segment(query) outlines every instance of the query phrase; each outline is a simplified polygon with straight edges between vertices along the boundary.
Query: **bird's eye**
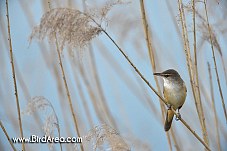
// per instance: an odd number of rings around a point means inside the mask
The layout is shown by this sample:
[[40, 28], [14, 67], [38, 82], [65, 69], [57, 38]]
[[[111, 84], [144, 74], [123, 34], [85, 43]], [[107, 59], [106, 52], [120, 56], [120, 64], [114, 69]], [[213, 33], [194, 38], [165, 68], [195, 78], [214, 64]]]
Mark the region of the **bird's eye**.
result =
[[171, 74], [166, 74], [165, 77], [169, 77], [170, 75]]

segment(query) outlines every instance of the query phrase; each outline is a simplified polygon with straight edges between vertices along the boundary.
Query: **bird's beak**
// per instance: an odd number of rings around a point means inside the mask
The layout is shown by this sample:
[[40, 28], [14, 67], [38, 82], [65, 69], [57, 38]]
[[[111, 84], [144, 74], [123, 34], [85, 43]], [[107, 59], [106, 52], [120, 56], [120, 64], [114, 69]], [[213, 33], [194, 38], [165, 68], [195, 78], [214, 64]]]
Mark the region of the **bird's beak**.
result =
[[153, 73], [153, 75], [159, 76], [163, 76], [163, 74], [161, 73]]

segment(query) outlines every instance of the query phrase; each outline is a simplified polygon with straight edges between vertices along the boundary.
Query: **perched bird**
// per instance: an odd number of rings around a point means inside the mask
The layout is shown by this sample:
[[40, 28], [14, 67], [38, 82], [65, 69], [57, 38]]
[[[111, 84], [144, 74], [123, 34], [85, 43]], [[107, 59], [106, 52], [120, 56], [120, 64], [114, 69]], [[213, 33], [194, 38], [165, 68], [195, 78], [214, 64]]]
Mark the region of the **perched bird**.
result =
[[165, 131], [168, 131], [171, 127], [172, 121], [174, 116], [174, 112], [171, 110], [171, 106], [176, 110], [178, 110], [178, 115], [175, 120], [179, 120], [180, 117], [179, 110], [181, 108], [185, 101], [187, 93], [187, 89], [184, 82], [180, 76], [178, 72], [172, 69], [170, 69], [160, 73], [154, 73], [154, 75], [163, 77], [164, 82], [163, 91], [164, 97], [166, 100], [168, 104], [168, 108], [166, 118], [164, 127]]

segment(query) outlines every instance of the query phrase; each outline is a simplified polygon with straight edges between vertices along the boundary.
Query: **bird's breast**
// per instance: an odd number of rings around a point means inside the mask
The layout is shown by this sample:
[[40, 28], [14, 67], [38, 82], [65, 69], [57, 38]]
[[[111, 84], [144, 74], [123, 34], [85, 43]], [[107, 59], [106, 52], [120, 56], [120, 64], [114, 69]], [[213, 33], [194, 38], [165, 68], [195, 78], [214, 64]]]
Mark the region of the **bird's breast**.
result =
[[167, 80], [168, 79], [164, 79], [164, 91], [163, 91], [165, 99], [166, 99], [167, 103], [169, 103], [171, 105], [176, 109], [177, 109], [183, 105], [185, 101], [186, 95], [186, 87], [183, 81], [181, 83]]

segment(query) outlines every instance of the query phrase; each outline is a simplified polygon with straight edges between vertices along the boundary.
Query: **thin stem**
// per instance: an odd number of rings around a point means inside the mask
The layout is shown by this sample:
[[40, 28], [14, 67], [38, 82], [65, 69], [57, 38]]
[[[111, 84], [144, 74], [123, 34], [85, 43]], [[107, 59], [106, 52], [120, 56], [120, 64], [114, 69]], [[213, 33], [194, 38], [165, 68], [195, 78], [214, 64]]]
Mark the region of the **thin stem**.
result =
[[196, 86], [199, 96], [200, 99], [199, 81], [198, 78], [198, 73], [197, 58], [197, 51], [196, 46], [197, 48], [196, 44], [197, 40], [196, 42], [196, 20], [195, 16], [196, 18], [195, 13], [195, 0], [192, 0], [193, 17], [193, 31], [194, 45], [193, 44], [194, 48], [194, 58], [195, 72], [196, 72], [195, 74], [196, 78], [195, 82]]
[[[57, 128], [58, 133], [58, 137], [61, 138], [61, 132], [58, 119], [57, 115], [54, 108], [52, 104], [48, 101], [49, 104], [53, 112], [55, 117], [56, 117], [57, 123], [55, 123]], [[62, 144], [60, 141], [59, 146], [60, 144], [60, 150], [62, 151]]]
[[146, 42], [148, 50], [151, 63], [153, 70], [156, 69], [154, 54], [154, 53], [151, 41], [151, 35], [149, 33], [149, 28], [148, 23], [146, 18], [146, 14], [144, 6], [144, 1], [142, 0], [140, 0], [140, 5], [142, 17], [144, 30], [146, 39]]
[[[205, 122], [205, 118], [202, 105], [200, 94], [200, 92], [198, 88], [197, 89], [195, 84], [194, 86], [194, 76], [192, 63], [191, 58], [189, 42], [188, 38], [188, 34], [187, 29], [186, 22], [182, 0], [178, 0], [178, 5], [180, 14], [180, 18], [182, 26], [182, 34], [184, 42], [184, 46], [186, 57], [188, 68], [192, 90], [195, 101], [196, 109], [199, 117], [200, 123], [202, 130], [203, 134], [203, 138], [206, 143], [207, 144], [209, 145], [208, 135]], [[195, 14], [193, 16], [193, 24], [195, 24]], [[193, 4], [193, 9], [194, 9], [193, 13], [195, 13], [195, 8], [195, 4]], [[196, 48], [195, 42], [196, 44], [196, 39], [194, 39], [194, 48]], [[194, 38], [196, 38], [195, 33], [195, 26], [194, 29]], [[198, 81], [198, 78], [197, 79]], [[198, 82], [197, 83], [198, 85]]]
[[[79, 130], [79, 128], [76, 116], [74, 110], [74, 109], [72, 105], [71, 95], [70, 94], [67, 82], [64, 70], [61, 56], [61, 51], [60, 51], [57, 39], [56, 32], [55, 35], [55, 39], [56, 49], [58, 56], [59, 63], [62, 75], [62, 78], [64, 82], [64, 86], [66, 90], [68, 101], [70, 107], [71, 113], [72, 114], [75, 127], [78, 137], [80, 137], [81, 136]], [[84, 151], [84, 148], [82, 142], [80, 146], [80, 147], [82, 151]], [[51, 9], [51, 5], [49, 1], [48, 2], [49, 9]]]
[[139, 75], [142, 79], [149, 87], [150, 88], [151, 88], [158, 97], [162, 99], [160, 100], [164, 101], [162, 102], [165, 103], [167, 106], [167, 102], [162, 97], [151, 85], [145, 78], [142, 74], [137, 68], [131, 61], [129, 58], [124, 52], [117, 44], [107, 32], [103, 29], [104, 30], [102, 30], [113, 43], [118, 49], [128, 62], [134, 69]]
[[216, 134], [216, 140], [217, 142], [216, 141], [218, 148], [218, 150], [221, 151], [220, 138], [219, 134], [218, 119], [215, 105], [214, 96], [213, 85], [212, 80], [212, 76], [209, 62], [207, 63], [208, 65], [209, 76], [210, 84], [210, 90], [212, 102], [212, 106], [214, 115], [215, 122]]
[[14, 151], [16, 151], [16, 149], [8, 134], [1, 120], [0, 121], [0, 126], [2, 129], [4, 133], [7, 138], [7, 139], [11, 146]]
[[[61, 138], [60, 126], [58, 125], [57, 124], [58, 137]], [[63, 150], [61, 141], [59, 144], [60, 146], [60, 150], [62, 151]]]
[[[11, 66], [13, 77], [14, 84], [14, 88], [16, 100], [17, 107], [18, 119], [19, 123], [20, 133], [21, 138], [23, 138], [23, 131], [21, 118], [20, 107], [19, 99], [18, 94], [17, 85], [16, 76], [14, 64], [14, 60], [12, 46], [11, 36], [10, 27], [9, 15], [8, 4], [8, 0], [6, 0], [6, 15], [8, 27], [8, 34], [9, 48], [10, 54]], [[23, 141], [22, 144], [22, 149], [25, 151], [25, 145]]]
[[[140, 82], [138, 77], [136, 77], [138, 85], [132, 80], [130, 80], [132, 79], [127, 77], [130, 77], [126, 74], [129, 72], [124, 72], [124, 70], [116, 59], [107, 51], [106, 50], [107, 48], [102, 45], [101, 49], [100, 47], [101, 53], [101, 55], [103, 55], [105, 59], [106, 59], [110, 66], [113, 66], [114, 71], [118, 74], [119, 73], [121, 73], [121, 77], [125, 83], [127, 87], [128, 87], [132, 94], [134, 94], [137, 99], [137, 100], [141, 100], [141, 97], [145, 97], [142, 99], [142, 103], [141, 101], [139, 101], [144, 107], [149, 109], [155, 114], [155, 118], [158, 120], [162, 119], [160, 118], [157, 110], [155, 106], [151, 100], [150, 96], [148, 96], [147, 91], [144, 84]], [[138, 87], [139, 85], [139, 89], [142, 91], [139, 91], [138, 92]], [[141, 92], [142, 92], [144, 93], [142, 94]]]
[[[134, 69], [140, 77], [147, 85], [161, 100], [166, 106], [167, 104], [167, 103], [165, 99], [158, 93], [148, 81], [137, 68], [131, 61], [129, 58], [124, 52], [112, 38], [103, 28], [102, 30], [106, 35], [113, 43], [118, 49], [128, 62]], [[196, 138], [202, 143], [207, 150], [211, 151], [211, 150], [207, 144], [202, 140], [190, 126], [181, 118], [180, 120]], [[175, 115], [177, 115], [176, 111], [172, 108], [171, 108]]]
[[[146, 14], [144, 5], [144, 1], [142, 0], [140, 0], [140, 5], [142, 17], [144, 30], [146, 39], [147, 46], [149, 54], [150, 61], [152, 68], [153, 72], [156, 72], [156, 67], [154, 54], [154, 50], [152, 46], [151, 35], [149, 33], [149, 28], [148, 23], [146, 18]], [[160, 100], [160, 105], [162, 112], [162, 119], [164, 125], [165, 119], [165, 109], [164, 105], [163, 105]], [[167, 138], [169, 146], [169, 150], [172, 151], [172, 146], [170, 138], [169, 133], [166, 133]], [[158, 93], [161, 94], [161, 92], [160, 85], [159, 85], [157, 77], [154, 77], [156, 85], [158, 89]], [[175, 135], [172, 133], [171, 133], [171, 134]]]
[[208, 13], [207, 9], [206, 0], [204, 0], [204, 4], [206, 17], [207, 24], [209, 33], [209, 37], [211, 46], [213, 59], [214, 63], [216, 76], [218, 85], [219, 91], [221, 97], [223, 110], [224, 112], [226, 123], [227, 125], [227, 114], [225, 104], [223, 95], [220, 82], [218, 71], [217, 66], [215, 55], [213, 42], [212, 38], [212, 34], [211, 29], [209, 22]]
[[201, 112], [202, 123], [203, 127], [202, 126], [203, 131], [203, 135], [205, 142], [209, 145], [208, 135], [205, 123], [205, 118], [204, 114], [203, 107], [201, 99], [200, 89], [199, 84], [199, 77], [198, 73], [197, 58], [197, 50], [196, 46], [197, 48], [196, 42], [197, 44], [196, 33], [196, 15], [195, 0], [192, 0], [193, 17], [193, 29], [194, 45], [194, 57], [195, 73], [195, 88], [197, 92], [197, 94], [199, 105]]
[[[68, 101], [70, 107], [71, 113], [72, 114], [75, 127], [78, 137], [80, 137], [81, 136], [79, 131], [79, 127], [77, 121], [77, 120], [72, 104], [71, 96], [69, 90], [68, 85], [66, 79], [64, 70], [61, 56], [61, 53], [59, 49], [59, 45], [58, 44], [56, 35], [55, 34], [56, 44], [57, 49], [56, 49], [58, 56], [60, 68], [62, 73], [62, 77], [64, 82], [64, 85], [66, 90]], [[80, 147], [82, 151], [84, 151], [83, 144], [81, 143]]]
[[184, 47], [187, 63], [188, 70], [189, 74], [191, 87], [192, 89], [193, 95], [195, 102], [196, 108], [200, 122], [201, 126], [202, 126], [200, 110], [199, 109], [196, 97], [196, 95], [193, 83], [194, 83], [193, 77], [191, 71], [191, 67], [190, 58], [189, 60], [190, 53], [187, 35], [185, 34], [187, 34], [187, 30], [184, 20], [184, 11], [182, 9], [182, 1], [178, 0], [178, 7], [180, 14], [180, 19], [182, 27], [182, 35], [184, 43]]
[[[190, 128], [190, 126], [185, 122], [187, 121], [184, 121], [181, 117], [180, 121], [187, 127], [189, 131], [191, 131], [192, 134], [201, 142], [208, 151], [212, 151], [211, 150], [207, 144], [198, 136], [194, 130]], [[178, 114], [172, 109], [173, 110], [175, 115]]]
[[222, 54], [221, 56], [221, 60], [224, 72], [224, 73], [226, 84], [227, 86], [227, 74], [224, 60]]

